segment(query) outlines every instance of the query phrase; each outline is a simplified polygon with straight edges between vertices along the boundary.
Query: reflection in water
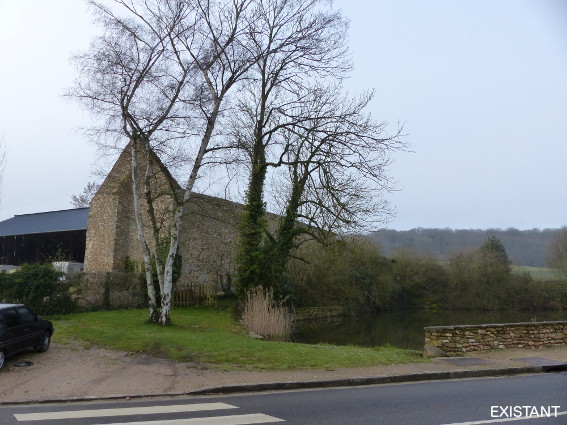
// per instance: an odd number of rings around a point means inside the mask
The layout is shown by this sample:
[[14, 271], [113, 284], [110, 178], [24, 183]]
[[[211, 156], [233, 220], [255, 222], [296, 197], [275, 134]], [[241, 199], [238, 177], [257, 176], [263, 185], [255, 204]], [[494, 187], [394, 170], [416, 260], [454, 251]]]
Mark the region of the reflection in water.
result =
[[371, 347], [385, 345], [391, 345], [396, 347], [421, 350], [424, 344], [424, 327], [430, 326], [479, 324], [542, 321], [567, 320], [567, 311], [500, 311], [496, 312], [478, 311], [445, 311], [437, 312], [425, 310], [419, 311], [399, 311], [353, 317], [342, 317], [324, 320], [319, 322], [311, 320], [297, 323], [292, 338], [293, 342], [312, 343], [327, 343], [339, 345], [355, 345]]

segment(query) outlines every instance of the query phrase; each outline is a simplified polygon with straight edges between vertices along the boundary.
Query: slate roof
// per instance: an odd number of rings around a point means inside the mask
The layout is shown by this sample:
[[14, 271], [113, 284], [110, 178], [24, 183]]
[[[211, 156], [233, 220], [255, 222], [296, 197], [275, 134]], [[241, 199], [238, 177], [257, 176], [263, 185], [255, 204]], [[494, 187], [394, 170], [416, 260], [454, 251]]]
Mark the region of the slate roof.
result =
[[87, 230], [88, 214], [89, 208], [80, 208], [75, 209], [18, 215], [0, 222], [0, 236], [12, 236], [17, 235], [78, 230]]

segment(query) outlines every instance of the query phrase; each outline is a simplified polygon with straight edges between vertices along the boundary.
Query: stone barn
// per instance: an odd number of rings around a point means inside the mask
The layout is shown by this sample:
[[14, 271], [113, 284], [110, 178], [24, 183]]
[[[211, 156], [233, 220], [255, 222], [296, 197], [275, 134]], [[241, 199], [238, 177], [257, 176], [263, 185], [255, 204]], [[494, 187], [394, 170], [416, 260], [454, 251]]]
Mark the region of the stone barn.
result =
[[[120, 274], [131, 269], [133, 264], [141, 270], [143, 263], [143, 251], [138, 236], [133, 205], [131, 166], [131, 151], [128, 146], [122, 153], [91, 202], [88, 217], [88, 225], [86, 237], [85, 272], [92, 274]], [[187, 206], [180, 233], [178, 253], [182, 259], [181, 275], [176, 285], [198, 283], [223, 286], [230, 283], [230, 276], [233, 271], [236, 240], [238, 236], [238, 223], [242, 205], [222, 199], [194, 193]], [[152, 151], [148, 153], [141, 153], [138, 162], [141, 166], [139, 175], [144, 175], [146, 163], [151, 162], [151, 175], [148, 179], [156, 209], [156, 219], [165, 235], [171, 223], [171, 213], [173, 202], [173, 196], [179, 196], [182, 191], [180, 187], [156, 155]], [[146, 224], [149, 216], [144, 213], [144, 217]], [[142, 210], [147, 211], [143, 204]], [[139, 183], [143, 188], [144, 182]]]

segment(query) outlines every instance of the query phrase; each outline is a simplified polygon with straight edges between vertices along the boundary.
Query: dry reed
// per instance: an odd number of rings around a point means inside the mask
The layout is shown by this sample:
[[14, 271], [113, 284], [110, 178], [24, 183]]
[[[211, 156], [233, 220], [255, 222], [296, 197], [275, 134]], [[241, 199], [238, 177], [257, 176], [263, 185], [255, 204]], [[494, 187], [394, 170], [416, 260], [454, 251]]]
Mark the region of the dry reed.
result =
[[277, 303], [274, 299], [272, 290], [264, 290], [262, 286], [248, 290], [246, 294], [244, 309], [242, 315], [242, 320], [244, 324], [250, 331], [267, 338], [275, 340], [288, 340], [291, 334], [293, 322], [293, 316], [281, 303]]

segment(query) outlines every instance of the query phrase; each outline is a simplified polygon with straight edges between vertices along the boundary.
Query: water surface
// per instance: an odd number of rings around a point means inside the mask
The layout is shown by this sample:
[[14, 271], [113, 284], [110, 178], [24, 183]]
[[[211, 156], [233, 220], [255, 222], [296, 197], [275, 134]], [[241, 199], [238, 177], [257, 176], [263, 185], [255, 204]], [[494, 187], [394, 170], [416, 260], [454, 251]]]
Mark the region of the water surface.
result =
[[292, 337], [292, 341], [306, 343], [329, 343], [339, 345], [355, 345], [371, 347], [387, 345], [403, 348], [422, 350], [424, 343], [424, 327], [429, 326], [478, 324], [543, 321], [567, 320], [567, 311], [528, 311], [524, 312], [508, 311], [489, 312], [485, 311], [443, 311], [437, 312], [425, 310], [418, 311], [397, 311], [378, 314], [353, 317], [342, 317], [318, 321], [311, 320], [298, 323]]

